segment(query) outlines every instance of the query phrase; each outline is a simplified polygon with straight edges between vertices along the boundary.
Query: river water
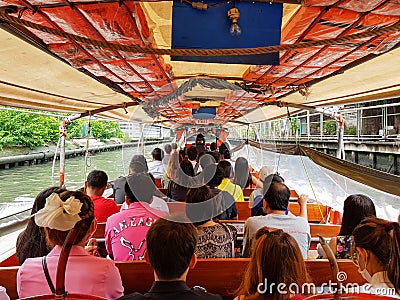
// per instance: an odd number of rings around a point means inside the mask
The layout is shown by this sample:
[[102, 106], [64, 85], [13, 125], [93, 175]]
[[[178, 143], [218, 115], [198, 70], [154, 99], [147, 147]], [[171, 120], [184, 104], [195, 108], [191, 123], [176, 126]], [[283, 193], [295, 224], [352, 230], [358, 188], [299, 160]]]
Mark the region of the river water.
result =
[[[33, 200], [40, 191], [52, 185], [58, 185], [59, 179], [59, 161], [56, 161], [54, 184], [51, 179], [52, 167], [52, 162], [29, 166], [21, 166], [9, 169], [0, 169], [0, 218], [23, 208], [31, 206]], [[89, 165], [87, 172], [97, 169], [105, 171], [108, 175], [110, 181], [120, 176], [126, 175], [131, 157], [135, 154], [142, 154], [141, 148], [133, 147], [126, 147], [115, 151], [95, 153], [89, 160]], [[84, 156], [66, 159], [65, 178], [66, 187], [73, 190], [82, 187], [84, 182], [84, 173], [85, 167]], [[164, 148], [162, 144], [157, 145], [148, 145], [144, 147], [144, 154], [148, 160], [151, 156], [151, 151], [156, 147]]]
[[[296, 190], [299, 194], [303, 193], [308, 195], [312, 198], [330, 206], [337, 210], [341, 211], [344, 199], [351, 194], [360, 193], [369, 195], [377, 206], [378, 216], [388, 219], [397, 219], [399, 212], [400, 197], [388, 194], [364, 185], [316, 165], [307, 158], [275, 154], [246, 146], [241, 150], [234, 154], [234, 159], [241, 156], [246, 157], [254, 168], [258, 169], [264, 166], [270, 166], [274, 172], [278, 171], [284, 178], [289, 187]], [[51, 174], [52, 163], [46, 163], [37, 165], [16, 167], [8, 170], [0, 169], [0, 218], [22, 209], [31, 207], [32, 201], [40, 191], [52, 185]], [[104, 170], [108, 175], [110, 181], [120, 176], [126, 175], [131, 157], [135, 154], [141, 154], [141, 150], [135, 147], [125, 148], [109, 152], [95, 153], [91, 158], [87, 172], [96, 169]], [[66, 176], [65, 180], [67, 188], [73, 190], [82, 187], [84, 182], [84, 157], [66, 159]], [[162, 143], [158, 145], [147, 145], [144, 149], [144, 154], [149, 161], [151, 151], [156, 147], [164, 148]], [[58, 185], [58, 160], [57, 162], [55, 184]]]

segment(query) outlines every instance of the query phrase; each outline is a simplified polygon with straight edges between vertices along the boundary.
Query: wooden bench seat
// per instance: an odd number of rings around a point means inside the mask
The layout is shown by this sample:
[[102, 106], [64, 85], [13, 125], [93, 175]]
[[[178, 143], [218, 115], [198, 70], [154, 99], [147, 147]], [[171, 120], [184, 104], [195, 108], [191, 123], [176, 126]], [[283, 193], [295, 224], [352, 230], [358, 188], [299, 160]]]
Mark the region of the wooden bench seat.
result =
[[[337, 236], [340, 230], [341, 225], [331, 224], [316, 224], [310, 223], [310, 232], [312, 238], [316, 238], [318, 234], [326, 238], [331, 238]], [[238, 233], [238, 237], [241, 237], [243, 235], [244, 231], [245, 220], [222, 220], [221, 222], [230, 224], [236, 227]], [[99, 239], [103, 239], [105, 235], [105, 223], [98, 223], [97, 228], [93, 236], [94, 238]], [[169, 208], [173, 210], [173, 212], [184, 212], [185, 207], [185, 203], [175, 202], [176, 203], [169, 204]]]
[[[194, 269], [189, 271], [187, 282], [189, 286], [199, 285], [207, 289], [207, 291], [225, 296], [232, 296], [234, 292], [239, 286], [248, 263], [250, 259], [238, 258], [232, 259], [199, 259]], [[153, 280], [153, 271], [149, 265], [143, 261], [138, 261], [134, 262], [117, 262], [116, 265], [119, 269], [125, 290], [125, 294], [136, 292], [144, 293], [148, 291], [152, 284]], [[327, 260], [307, 260], [306, 265], [309, 273], [315, 285], [320, 286], [324, 283], [334, 280]], [[0, 267], [0, 283], [7, 288], [7, 292], [11, 299], [17, 299], [16, 280], [16, 275], [19, 267]], [[347, 279], [344, 283], [353, 283], [364, 284], [365, 281], [358, 272], [356, 266], [349, 260], [343, 260], [338, 262], [340, 270], [347, 273]]]
[[[325, 205], [314, 203], [307, 203], [308, 217], [308, 222], [315, 222], [319, 223], [323, 220], [321, 215], [321, 211], [324, 216], [324, 219], [328, 218], [331, 208]], [[251, 211], [248, 200], [243, 202], [236, 202], [238, 212], [238, 216], [240, 220], [245, 220], [251, 216]], [[289, 202], [288, 208], [290, 212], [297, 216], [300, 214], [300, 205], [296, 202]]]
[[[310, 223], [310, 233], [312, 238], [317, 238], [319, 234], [320, 235], [325, 238], [330, 238], [335, 237], [339, 234], [341, 226], [342, 225], [328, 224], [314, 224]], [[244, 232], [245, 222], [247, 221], [241, 220], [221, 220], [222, 223], [229, 224], [235, 227], [237, 231], [238, 235], [238, 237], [243, 236]]]

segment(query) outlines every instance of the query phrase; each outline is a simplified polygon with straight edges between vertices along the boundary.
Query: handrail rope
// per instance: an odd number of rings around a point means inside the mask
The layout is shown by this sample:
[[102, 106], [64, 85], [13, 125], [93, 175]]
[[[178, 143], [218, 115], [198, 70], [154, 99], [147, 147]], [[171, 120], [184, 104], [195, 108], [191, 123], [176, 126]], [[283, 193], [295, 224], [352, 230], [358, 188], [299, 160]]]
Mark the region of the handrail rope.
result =
[[55, 182], [54, 184], [55, 171], [55, 167], [57, 155], [57, 153], [60, 147], [61, 139], [61, 135], [58, 140], [54, 155], [52, 165], [52, 170], [51, 168], [52, 172], [51, 174], [52, 185], [54, 186]]
[[91, 39], [52, 28], [14, 17], [3, 12], [0, 12], [0, 19], [47, 33], [56, 35], [74, 41], [99, 47], [113, 50], [146, 54], [166, 55], [177, 56], [216, 56], [227, 55], [234, 56], [256, 54], [264, 54], [274, 52], [306, 48], [316, 46], [321, 46], [338, 44], [357, 39], [361, 39], [386, 34], [392, 32], [400, 31], [400, 24], [389, 26], [368, 31], [335, 38], [313, 41], [302, 42], [294, 44], [285, 44], [254, 48], [238, 48], [216, 49], [175, 49], [142, 47], [138, 45], [125, 45]]
[[[327, 219], [326, 221], [325, 218], [321, 208], [321, 204], [323, 204], [319, 202], [309, 175], [308, 170], [305, 164], [303, 157], [304, 156], [300, 154], [300, 159], [301, 161], [308, 180], [310, 186], [315, 200], [316, 200], [317, 205], [323, 221], [325, 223], [327, 223]], [[293, 128], [292, 121], [288, 105], [287, 108], [287, 113], [289, 121], [292, 130], [293, 132]], [[295, 136], [295, 142], [298, 147], [299, 145], [297, 134]]]
[[89, 114], [88, 121], [88, 127], [86, 143], [85, 156], [84, 171], [83, 178], [85, 192], [86, 190], [85, 184], [87, 173], [88, 167], [90, 167], [91, 163], [90, 164], [88, 163], [89, 157], [89, 146], [91, 130], [91, 114]]

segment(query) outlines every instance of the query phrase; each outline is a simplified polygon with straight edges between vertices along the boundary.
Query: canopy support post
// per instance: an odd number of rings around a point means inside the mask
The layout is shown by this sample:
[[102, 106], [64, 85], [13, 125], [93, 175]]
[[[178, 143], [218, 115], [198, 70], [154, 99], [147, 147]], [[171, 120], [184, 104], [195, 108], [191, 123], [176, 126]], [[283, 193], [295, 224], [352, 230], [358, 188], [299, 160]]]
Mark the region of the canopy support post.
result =
[[70, 124], [75, 120], [81, 118], [81, 114], [76, 114], [66, 118], [61, 122], [59, 127], [60, 139], [60, 178], [59, 185], [61, 188], [65, 186], [65, 142], [67, 131], [67, 126]]
[[337, 158], [339, 158], [345, 160], [344, 141], [344, 124], [345, 124], [343, 116], [339, 114], [335, 118], [339, 126], [338, 133], [338, 143]]

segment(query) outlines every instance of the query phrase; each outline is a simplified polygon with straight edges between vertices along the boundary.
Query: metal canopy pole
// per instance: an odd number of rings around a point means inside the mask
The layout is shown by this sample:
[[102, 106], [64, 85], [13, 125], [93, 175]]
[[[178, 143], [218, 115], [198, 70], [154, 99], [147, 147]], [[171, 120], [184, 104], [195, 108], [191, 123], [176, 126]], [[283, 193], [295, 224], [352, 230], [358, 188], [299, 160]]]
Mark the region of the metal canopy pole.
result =
[[335, 120], [336, 120], [339, 126], [338, 133], [338, 143], [337, 158], [339, 158], [345, 160], [344, 140], [344, 126], [345, 124], [343, 116], [339, 114], [335, 116]]

